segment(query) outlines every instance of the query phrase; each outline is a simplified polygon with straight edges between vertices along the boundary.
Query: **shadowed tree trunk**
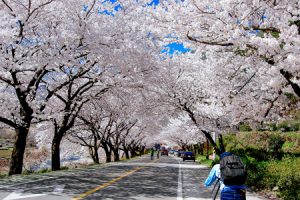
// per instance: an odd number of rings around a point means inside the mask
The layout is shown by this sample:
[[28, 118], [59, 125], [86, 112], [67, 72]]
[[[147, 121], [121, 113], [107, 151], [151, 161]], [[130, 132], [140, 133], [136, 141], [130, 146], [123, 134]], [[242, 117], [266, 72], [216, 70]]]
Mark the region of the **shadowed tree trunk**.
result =
[[141, 151], [140, 155], [144, 155], [145, 154], [145, 150], [146, 146], [144, 144], [141, 148], [140, 153]]
[[110, 149], [106, 143], [107, 142], [101, 142], [101, 143], [106, 155], [106, 161], [107, 163], [111, 162], [111, 159], [112, 153]]
[[60, 145], [62, 138], [62, 134], [55, 134], [55, 135], [52, 141], [52, 159], [51, 157], [52, 161], [52, 171], [60, 170]]
[[98, 140], [96, 136], [96, 134], [92, 135], [94, 136], [94, 140], [93, 153], [93, 159], [95, 164], [99, 164], [100, 163], [99, 160], [98, 148], [99, 148], [98, 144]]
[[[0, 120], [5, 123], [15, 128], [15, 133], [16, 133], [14, 146], [13, 151], [11, 157], [9, 173], [9, 175], [17, 174], [21, 174], [22, 173], [23, 163], [24, 154], [26, 146], [26, 143], [27, 137], [32, 119], [33, 110], [28, 106], [27, 102], [23, 99], [21, 97], [24, 97], [21, 95], [20, 100], [23, 104], [23, 108], [20, 109], [21, 119], [22, 117], [22, 123], [24, 126], [17, 125], [13, 122], [2, 118]], [[17, 92], [21, 93], [21, 92], [17, 90]]]
[[117, 162], [115, 161], [120, 161], [119, 149], [118, 148], [114, 148], [113, 150], [114, 156], [114, 161]]
[[16, 139], [11, 157], [9, 173], [9, 175], [17, 174], [21, 174], [22, 172], [23, 164], [23, 160], [26, 144], [26, 140], [29, 130], [29, 126], [27, 127], [19, 127], [15, 129], [16, 135]]
[[89, 151], [94, 163], [95, 164], [99, 164], [100, 163], [99, 160], [98, 148], [94, 146], [90, 146], [92, 147], [89, 147]]
[[300, 96], [300, 87], [295, 83], [290, 80], [294, 77], [293, 76], [290, 72], [286, 71], [283, 69], [280, 70], [281, 76], [282, 74], [284, 78], [285, 78], [289, 85], [291, 85], [292, 88], [295, 93], [299, 98]]
[[137, 156], [136, 152], [134, 148], [132, 148], [131, 150], [130, 148], [131, 157], [133, 157]]
[[129, 151], [127, 147], [124, 145], [123, 146], [123, 150], [125, 154], [126, 159], [130, 159]]

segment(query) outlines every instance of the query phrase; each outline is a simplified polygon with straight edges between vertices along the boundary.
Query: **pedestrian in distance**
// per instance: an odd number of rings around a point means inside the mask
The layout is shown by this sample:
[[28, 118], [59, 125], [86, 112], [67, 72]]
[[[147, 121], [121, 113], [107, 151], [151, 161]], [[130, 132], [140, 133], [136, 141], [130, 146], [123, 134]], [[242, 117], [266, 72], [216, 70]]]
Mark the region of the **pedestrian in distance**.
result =
[[[210, 186], [216, 181], [217, 181], [214, 188], [213, 193], [213, 198], [214, 200], [217, 196], [219, 189], [221, 190], [221, 195], [220, 200], [246, 200], [246, 188], [245, 183], [247, 175], [246, 170], [244, 165], [239, 157], [229, 152], [223, 152], [221, 156], [220, 164], [214, 165], [204, 183], [206, 187]], [[214, 191], [218, 184], [216, 192]]]
[[151, 150], [150, 154], [151, 156], [151, 160], [155, 159], [154, 158], [154, 146]]

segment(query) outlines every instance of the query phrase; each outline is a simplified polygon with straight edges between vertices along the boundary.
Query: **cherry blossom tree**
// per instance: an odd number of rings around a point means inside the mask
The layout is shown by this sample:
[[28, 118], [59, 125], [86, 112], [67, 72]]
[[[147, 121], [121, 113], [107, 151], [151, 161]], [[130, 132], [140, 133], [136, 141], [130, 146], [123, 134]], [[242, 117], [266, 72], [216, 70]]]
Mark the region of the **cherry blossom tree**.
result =
[[23, 164], [23, 157], [25, 148], [26, 140], [31, 123], [37, 113], [44, 109], [43, 103], [51, 98], [54, 90], [59, 90], [62, 85], [58, 85], [50, 90], [46, 99], [39, 101], [41, 97], [40, 93], [42, 90], [40, 86], [44, 81], [47, 74], [56, 71], [56, 66], [52, 59], [61, 49], [51, 49], [52, 42], [45, 43], [47, 37], [51, 36], [56, 27], [51, 25], [56, 22], [54, 13], [49, 11], [50, 7], [54, 2], [53, 0], [43, 1], [34, 1], [24, 2], [6, 1], [4, 0], [0, 2], [1, 12], [1, 21], [5, 22], [1, 24], [1, 31], [0, 35], [1, 61], [0, 81], [1, 87], [1, 110], [3, 110], [0, 117], [1, 122], [15, 129], [16, 135], [16, 139], [11, 158], [10, 169], [9, 174], [17, 174], [21, 173]]
[[[282, 113], [288, 106], [284, 101], [283, 93], [292, 92], [299, 96], [299, 65], [294, 58], [299, 50], [294, 44], [299, 43], [299, 37], [297, 21], [299, 20], [299, 6], [297, 1], [235, 1], [186, 1], [182, 2], [168, 1], [161, 2], [155, 8], [147, 7], [143, 8], [147, 11], [147, 25], [158, 42], [162, 43], [179, 38], [191, 48], [194, 56], [190, 55], [179, 58], [181, 62], [185, 60], [184, 64], [175, 64], [174, 71], [172, 68], [174, 64], [167, 59], [170, 64], [164, 66], [166, 70], [161, 69], [160, 74], [168, 74], [168, 77], [158, 75], [156, 92], [165, 94], [163, 102], [174, 106], [180, 110], [186, 111], [193, 122], [203, 130], [224, 129], [236, 125], [242, 121], [262, 122], [265, 118], [274, 119], [278, 113]], [[167, 33], [178, 36], [172, 38], [160, 37]], [[189, 82], [185, 81], [186, 77], [191, 77]], [[188, 70], [192, 71], [187, 75]], [[186, 74], [180, 75], [183, 71]]]
[[[300, 96], [299, 80], [300, 76], [298, 56], [299, 52], [299, 1], [222, 0], [214, 1], [209, 0], [161, 1], [158, 5], [150, 4], [148, 0], [134, 1], [121, 0], [100, 2], [95, 0], [71, 1], [54, 0], [30, 1], [1, 0], [0, 5], [1, 32], [0, 37], [0, 96], [1, 106], [0, 122], [16, 130], [16, 140], [11, 160], [10, 174], [21, 174], [26, 140], [31, 124], [49, 120], [53, 122], [54, 130], [52, 145], [52, 170], [60, 169], [60, 143], [63, 138], [74, 126], [83, 124], [86, 130], [73, 135], [91, 149], [91, 155], [97, 163], [97, 148], [103, 147], [109, 163], [113, 151], [117, 160], [121, 149], [127, 154], [129, 149], [141, 148], [144, 141], [150, 144], [154, 133], [160, 139], [167, 137], [180, 138], [180, 135], [159, 134], [162, 127], [182, 116], [188, 116], [189, 120], [184, 122], [190, 126], [190, 122], [218, 149], [210, 133], [223, 131], [242, 122], [261, 124], [264, 120], [278, 119], [288, 110], [292, 108], [286, 96], [293, 95]], [[162, 50], [167, 44], [180, 41], [190, 50], [185, 55], [177, 55]], [[99, 99], [99, 109], [94, 109], [92, 113], [85, 112]], [[93, 121], [92, 128], [88, 121]], [[222, 148], [216, 152], [221, 153]]]
[[204, 51], [212, 51], [216, 52], [220, 51], [233, 52], [238, 56], [243, 57], [246, 61], [250, 57], [255, 60], [260, 62], [252, 66], [253, 70], [262, 70], [274, 76], [269, 81], [271, 85], [275, 83], [283, 89], [290, 88], [295, 94], [299, 96], [299, 64], [295, 56], [300, 53], [298, 47], [299, 39], [299, 1], [269, 1], [251, 0], [235, 1], [237, 0], [205, 1], [189, 0], [182, 2], [166, 1], [162, 2], [154, 9], [148, 8], [147, 11], [151, 13], [149, 21], [156, 21], [156, 23], [164, 23], [168, 26], [163, 25], [158, 28], [153, 28], [153, 32], [159, 35], [167, 31], [175, 34], [183, 40], [187, 39], [194, 43], [196, 46]]

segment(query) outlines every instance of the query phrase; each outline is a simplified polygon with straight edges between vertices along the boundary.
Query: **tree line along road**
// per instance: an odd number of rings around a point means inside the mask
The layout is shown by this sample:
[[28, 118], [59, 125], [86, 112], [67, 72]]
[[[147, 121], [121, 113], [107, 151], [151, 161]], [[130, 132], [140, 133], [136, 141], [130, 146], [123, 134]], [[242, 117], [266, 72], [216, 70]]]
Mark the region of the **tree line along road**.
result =
[[[110, 163], [85, 169], [79, 169], [73, 170], [52, 172], [47, 174], [11, 177], [0, 181], [0, 199], [5, 200], [23, 199], [38, 200], [58, 200], [101, 199], [110, 200], [114, 199], [135, 200], [160, 199], [169, 200], [198, 200], [211, 199], [211, 192], [212, 188], [204, 188], [203, 183], [209, 172], [209, 168], [190, 161], [182, 162], [182, 159], [171, 156], [161, 156], [160, 159], [150, 160], [150, 156], [143, 156], [143, 157], [125, 162]], [[263, 198], [249, 192], [247, 192], [247, 200], [262, 200]]]

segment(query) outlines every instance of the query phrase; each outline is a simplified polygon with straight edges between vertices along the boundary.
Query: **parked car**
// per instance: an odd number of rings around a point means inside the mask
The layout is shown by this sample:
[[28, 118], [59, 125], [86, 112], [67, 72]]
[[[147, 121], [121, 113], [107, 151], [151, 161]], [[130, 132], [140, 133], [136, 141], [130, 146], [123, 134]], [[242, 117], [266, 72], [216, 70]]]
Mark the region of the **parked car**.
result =
[[171, 153], [171, 155], [175, 153], [175, 150], [171, 149], [169, 152], [170, 155]]
[[181, 157], [183, 155], [184, 151], [180, 150], [179, 150], [177, 154], [178, 157]]
[[178, 151], [176, 150], [174, 150], [174, 156], [178, 156]]
[[184, 152], [182, 157], [183, 159], [183, 161], [188, 160], [193, 160], [195, 163], [195, 156], [193, 152], [186, 151], [188, 152]]
[[161, 156], [164, 155], [168, 156], [168, 151], [166, 150], [161, 150]]

